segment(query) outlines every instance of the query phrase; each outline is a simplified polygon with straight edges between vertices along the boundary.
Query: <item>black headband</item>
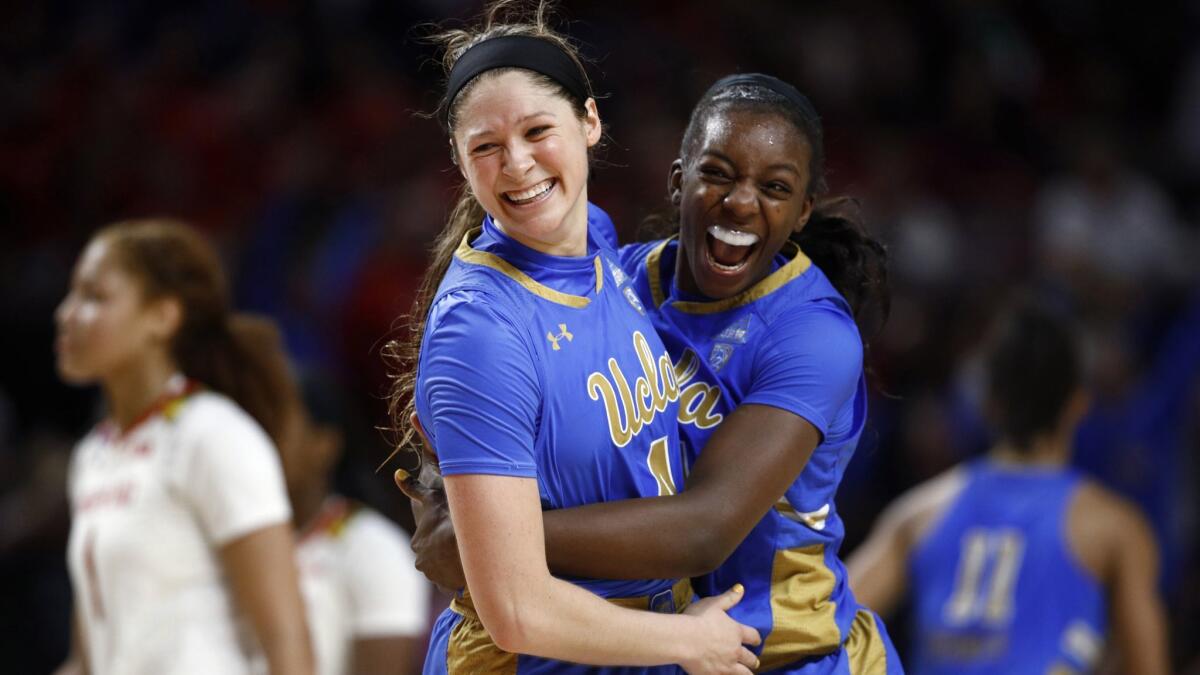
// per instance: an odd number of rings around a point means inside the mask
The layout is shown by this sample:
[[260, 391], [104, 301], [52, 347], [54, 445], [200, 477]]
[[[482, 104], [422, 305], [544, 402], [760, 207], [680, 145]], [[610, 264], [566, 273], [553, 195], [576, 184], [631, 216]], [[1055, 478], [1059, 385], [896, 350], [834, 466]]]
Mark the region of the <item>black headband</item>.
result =
[[819, 117], [815, 108], [806, 96], [790, 84], [773, 76], [757, 73], [733, 74], [722, 78], [712, 85], [703, 97], [710, 98], [718, 92], [727, 88], [738, 85], [746, 85], [762, 87], [774, 92], [792, 103], [806, 119], [816, 124], [819, 130]]
[[564, 87], [581, 101], [586, 100], [589, 96], [585, 75], [575, 61], [560, 47], [549, 40], [523, 35], [511, 35], [488, 39], [467, 49], [453, 66], [447, 82], [442, 121], [448, 128], [450, 110], [458, 93], [474, 78], [485, 71], [505, 67], [515, 67], [534, 71], [549, 77]]

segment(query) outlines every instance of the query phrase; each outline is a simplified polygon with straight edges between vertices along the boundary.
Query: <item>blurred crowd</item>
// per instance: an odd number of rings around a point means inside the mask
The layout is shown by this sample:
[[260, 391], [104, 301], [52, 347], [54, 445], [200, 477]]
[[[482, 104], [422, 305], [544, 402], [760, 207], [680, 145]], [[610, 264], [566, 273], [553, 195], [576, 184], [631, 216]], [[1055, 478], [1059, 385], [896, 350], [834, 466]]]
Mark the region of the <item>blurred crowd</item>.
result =
[[[734, 71], [764, 71], [791, 81], [810, 96], [825, 120], [832, 192], [856, 196], [891, 253], [892, 317], [868, 349], [875, 393], [866, 434], [838, 498], [852, 549], [883, 505], [901, 490], [987, 448], [976, 348], [997, 308], [1016, 292], [1034, 292], [1073, 312], [1085, 336], [1093, 408], [1077, 438], [1076, 464], [1140, 504], [1152, 521], [1164, 551], [1163, 587], [1171, 613], [1176, 666], [1200, 668], [1190, 637], [1200, 633], [1197, 478], [1200, 468], [1200, 105], [1200, 1], [1154, 7], [1091, 0], [928, 0], [920, 2], [631, 2], [563, 1], [564, 27], [591, 57], [608, 137], [596, 160], [591, 196], [608, 209], [626, 238], [635, 238], [641, 217], [664, 205], [667, 172], [692, 104], [715, 78]], [[388, 452], [382, 343], [402, 332], [430, 240], [438, 232], [460, 180], [432, 111], [440, 82], [426, 22], [473, 15], [481, 4], [459, 0], [388, 2], [368, 0], [157, 2], [153, 1], [11, 3], [0, 9], [0, 326], [7, 345], [0, 367], [0, 661], [23, 673], [48, 672], [65, 654], [70, 596], [64, 567], [66, 462], [72, 445], [97, 417], [95, 392], [66, 388], [54, 376], [52, 312], [65, 291], [72, 263], [91, 231], [120, 218], [159, 215], [182, 217], [212, 236], [225, 256], [238, 308], [268, 314], [281, 323], [291, 355], [305, 367], [335, 374], [361, 422], [338, 476], [339, 488], [405, 523], [408, 505], [378, 466]], [[892, 630], [903, 653], [903, 623]]]

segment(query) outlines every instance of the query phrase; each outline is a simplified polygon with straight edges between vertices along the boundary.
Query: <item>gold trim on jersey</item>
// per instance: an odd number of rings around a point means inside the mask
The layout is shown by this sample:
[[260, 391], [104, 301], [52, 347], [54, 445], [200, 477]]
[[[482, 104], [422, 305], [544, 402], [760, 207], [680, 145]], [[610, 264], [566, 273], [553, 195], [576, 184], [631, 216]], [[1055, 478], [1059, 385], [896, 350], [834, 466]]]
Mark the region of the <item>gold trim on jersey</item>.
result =
[[800, 512], [783, 496], [776, 504], [774, 508], [784, 517], [807, 526], [817, 531], [823, 531], [829, 514], [831, 510], [830, 504], [827, 503], [817, 510], [809, 512]]
[[447, 673], [492, 673], [516, 675], [518, 666], [518, 655], [501, 650], [491, 638], [472, 606], [467, 612], [457, 597], [451, 604], [451, 608], [462, 617], [452, 630], [448, 641], [446, 659]]
[[846, 652], [851, 675], [887, 675], [887, 649], [877, 625], [874, 615], [868, 610], [858, 609], [850, 628], [850, 633], [844, 648]]
[[809, 546], [777, 550], [773, 559], [770, 601], [773, 626], [763, 645], [760, 671], [772, 670], [794, 662], [804, 657], [830, 653], [839, 648], [842, 640], [835, 617], [836, 603], [831, 600], [836, 581], [834, 574], [825, 564], [823, 543]]
[[646, 262], [650, 290], [655, 307], [661, 307], [665, 301], [665, 296], [662, 288], [660, 262], [662, 253], [669, 242], [678, 236], [673, 236], [663, 241], [650, 252], [647, 257]]
[[[586, 308], [590, 302], [589, 298], [561, 292], [540, 283], [499, 256], [472, 248], [469, 242], [479, 234], [482, 228], [474, 228], [465, 235], [454, 255], [465, 263], [489, 267], [509, 277], [529, 292], [548, 301], [574, 308]], [[598, 253], [595, 260], [596, 293], [602, 289], [602, 269]]]
[[[671, 306], [682, 312], [692, 314], [710, 314], [722, 312], [752, 303], [768, 295], [804, 273], [811, 267], [811, 261], [794, 241], [786, 241], [781, 251], [791, 259], [782, 266], [757, 283], [738, 294], [722, 300], [710, 301], [674, 301]], [[662, 287], [660, 266], [662, 252], [671, 239], [667, 239], [651, 251], [647, 258], [648, 277], [651, 294], [656, 307], [661, 307], [666, 299]]]

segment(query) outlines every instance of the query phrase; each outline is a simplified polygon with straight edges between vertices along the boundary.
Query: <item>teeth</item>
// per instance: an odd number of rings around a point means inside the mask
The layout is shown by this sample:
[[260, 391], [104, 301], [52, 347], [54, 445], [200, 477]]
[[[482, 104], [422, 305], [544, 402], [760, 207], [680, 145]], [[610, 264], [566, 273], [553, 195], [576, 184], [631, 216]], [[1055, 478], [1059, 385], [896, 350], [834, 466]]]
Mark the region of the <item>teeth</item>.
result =
[[505, 196], [513, 202], [525, 202], [540, 196], [549, 190], [553, 184], [553, 179], [548, 179], [528, 189], [517, 192], [506, 192]]
[[731, 246], [744, 247], [750, 246], [755, 244], [759, 241], [759, 237], [753, 233], [745, 232], [729, 229], [719, 225], [712, 225], [707, 230], [709, 234], [719, 241]]

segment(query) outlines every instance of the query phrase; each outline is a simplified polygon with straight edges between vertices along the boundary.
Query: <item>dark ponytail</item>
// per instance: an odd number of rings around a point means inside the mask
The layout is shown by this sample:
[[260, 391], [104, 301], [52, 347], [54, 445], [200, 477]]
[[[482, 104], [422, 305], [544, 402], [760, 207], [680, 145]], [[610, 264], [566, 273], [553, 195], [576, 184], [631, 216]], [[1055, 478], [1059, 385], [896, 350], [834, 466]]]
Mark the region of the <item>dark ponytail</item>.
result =
[[853, 198], [842, 196], [818, 198], [806, 226], [791, 237], [811, 260], [820, 268], [849, 305], [864, 338], [872, 337], [882, 329], [890, 311], [890, 295], [888, 289], [887, 253], [883, 244], [871, 237], [865, 226], [859, 203]]
[[184, 375], [231, 398], [258, 422], [277, 444], [281, 438], [288, 406], [295, 393], [278, 329], [272, 321], [264, 317], [231, 313], [227, 285], [216, 251], [199, 233], [180, 222], [168, 220], [121, 221], [104, 229], [96, 236], [110, 245], [122, 267], [140, 281], [145, 299], [176, 298], [182, 307], [182, 322], [171, 343], [171, 356]]

